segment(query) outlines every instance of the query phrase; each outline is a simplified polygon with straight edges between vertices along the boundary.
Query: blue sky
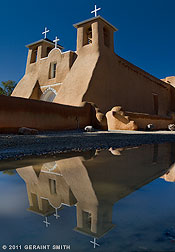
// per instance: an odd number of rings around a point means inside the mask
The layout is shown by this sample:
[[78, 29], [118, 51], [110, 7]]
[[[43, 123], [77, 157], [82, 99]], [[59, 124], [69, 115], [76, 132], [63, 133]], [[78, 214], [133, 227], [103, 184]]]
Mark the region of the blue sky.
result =
[[76, 23], [92, 17], [91, 10], [93, 10], [95, 4], [103, 9], [98, 13], [119, 29], [115, 34], [115, 50], [117, 54], [159, 78], [163, 78], [171, 75], [175, 75], [175, 20], [174, 16], [175, 0], [94, 0], [66, 0], [62, 1], [32, 0], [28, 1], [24, 0], [7, 0], [0, 3], [0, 22], [1, 26], [0, 31], [0, 81], [5, 81], [10, 79], [18, 82], [24, 74], [27, 54], [27, 49], [25, 45], [43, 38], [42, 32], [46, 26], [51, 30], [47, 38], [54, 39], [56, 35], [60, 38], [60, 44], [64, 46], [65, 50], [75, 50], [76, 46], [76, 30], [72, 25]]

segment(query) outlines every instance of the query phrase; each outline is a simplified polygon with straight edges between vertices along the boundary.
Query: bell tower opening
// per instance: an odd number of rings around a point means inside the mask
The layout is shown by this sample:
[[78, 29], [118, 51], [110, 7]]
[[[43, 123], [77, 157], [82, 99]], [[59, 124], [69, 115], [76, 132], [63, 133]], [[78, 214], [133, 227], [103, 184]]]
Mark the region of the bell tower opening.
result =
[[37, 60], [38, 47], [34, 47], [32, 50], [31, 54], [31, 58], [30, 63], [35, 63]]
[[91, 44], [92, 42], [92, 28], [91, 25], [88, 29], [87, 27], [86, 34], [86, 38], [87, 44]]

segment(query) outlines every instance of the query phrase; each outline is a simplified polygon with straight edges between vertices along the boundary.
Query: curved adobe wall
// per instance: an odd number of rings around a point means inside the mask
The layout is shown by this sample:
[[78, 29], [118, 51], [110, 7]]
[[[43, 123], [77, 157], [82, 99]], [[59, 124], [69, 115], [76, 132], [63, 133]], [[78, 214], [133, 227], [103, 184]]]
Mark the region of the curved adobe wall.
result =
[[2, 95], [0, 98], [0, 132], [17, 132], [20, 127], [27, 127], [34, 128], [40, 130], [68, 130], [80, 128], [84, 128], [87, 125], [92, 124], [92, 121], [95, 122], [95, 110], [89, 103], [85, 103], [80, 107], [75, 107], [62, 105], [48, 102], [32, 100], [22, 98], [12, 97], [7, 97]]

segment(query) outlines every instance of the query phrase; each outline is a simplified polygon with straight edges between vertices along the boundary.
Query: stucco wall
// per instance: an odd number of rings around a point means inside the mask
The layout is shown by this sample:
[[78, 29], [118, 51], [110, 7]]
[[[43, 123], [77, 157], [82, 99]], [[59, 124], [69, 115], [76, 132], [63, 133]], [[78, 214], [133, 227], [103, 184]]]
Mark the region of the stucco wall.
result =
[[170, 85], [171, 99], [171, 111], [175, 111], [175, 88], [171, 86]]
[[[29, 52], [28, 59], [27, 61], [26, 72], [24, 76], [13, 91], [12, 96], [14, 96], [26, 98], [30, 98], [30, 97], [37, 82], [38, 82], [41, 88], [42, 92], [46, 89], [45, 85], [46, 86], [62, 83], [70, 69], [75, 59], [76, 54], [75, 53], [70, 51], [62, 53], [58, 48], [56, 49], [52, 49], [47, 57], [39, 59], [34, 63], [30, 63], [30, 49]], [[54, 78], [49, 78], [50, 67], [52, 62], [57, 63], [56, 72], [56, 77]], [[60, 86], [54, 86], [55, 90], [59, 90]]]
[[162, 117], [154, 115], [143, 114], [127, 112], [125, 114], [129, 116], [130, 120], [134, 121], [140, 130], [141, 129], [146, 129], [146, 126], [149, 124], [153, 124], [154, 128], [154, 130], [161, 130], [165, 129], [168, 130], [168, 125], [170, 124], [174, 124], [175, 122], [175, 118], [172, 116], [166, 117]]
[[[59, 92], [54, 101], [54, 102], [64, 104], [79, 106], [83, 100], [83, 96], [88, 88], [89, 83], [93, 75], [93, 74], [99, 55], [98, 51], [94, 47], [90, 45], [87, 45], [81, 49], [81, 53], [78, 53], [78, 57], [63, 82], [63, 84], [60, 88]], [[96, 91], [96, 95], [98, 96], [97, 89]]]
[[101, 53], [93, 73], [93, 75], [86, 92], [84, 96], [83, 95], [83, 100], [90, 101], [94, 102], [102, 111], [102, 112], [106, 112], [115, 106], [122, 106], [123, 109], [128, 111], [146, 113], [150, 114], [154, 114], [154, 108], [153, 93], [158, 94], [158, 115], [167, 115], [170, 109], [170, 94], [168, 85], [164, 84], [159, 80], [140, 69], [111, 52], [105, 47]]
[[96, 119], [95, 118], [95, 110], [90, 104], [86, 103], [79, 107], [74, 107], [40, 101], [24, 99], [25, 98], [8, 97], [0, 95], [0, 132], [17, 132], [18, 128], [23, 127], [27, 127], [34, 128], [40, 130], [67, 130], [72, 129], [83, 128], [87, 125], [95, 123]]
[[[145, 72], [141, 69], [128, 62], [115, 54], [111, 47], [107, 47], [104, 43], [103, 30], [104, 24], [100, 19], [92, 24], [92, 44], [81, 46], [80, 45], [82, 41], [81, 32], [80, 28], [83, 29], [83, 24], [78, 30], [78, 35], [77, 52], [78, 56], [72, 68], [66, 77], [54, 101], [58, 103], [73, 105], [78, 105], [83, 101], [94, 102], [100, 110], [105, 113], [115, 106], [120, 106], [125, 110], [142, 113], [155, 114], [153, 94], [158, 95], [158, 115], [165, 116], [170, 110], [170, 89], [169, 85]], [[110, 44], [114, 43], [113, 42], [112, 34]], [[87, 24], [84, 24], [84, 29], [85, 29]]]

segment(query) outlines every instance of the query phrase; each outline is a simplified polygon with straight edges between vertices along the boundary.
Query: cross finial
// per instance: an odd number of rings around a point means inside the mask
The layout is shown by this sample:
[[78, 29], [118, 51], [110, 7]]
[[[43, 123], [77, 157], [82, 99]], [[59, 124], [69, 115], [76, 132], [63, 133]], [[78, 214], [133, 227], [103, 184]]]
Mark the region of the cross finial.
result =
[[41, 33], [44, 34], [44, 39], [48, 38], [47, 37], [47, 33], [50, 31], [46, 29], [48, 28], [46, 27], [45, 26], [45, 31]]
[[91, 13], [95, 13], [95, 17], [97, 17], [97, 12], [102, 9], [100, 8], [97, 9], [97, 6], [95, 4], [95, 10], [91, 11]]
[[90, 244], [91, 242], [94, 246], [95, 249], [97, 247], [95, 246], [100, 246], [97, 242], [96, 244], [96, 239], [95, 237], [93, 241], [90, 241]]
[[54, 215], [56, 218], [57, 220], [60, 216], [58, 214], [58, 209], [56, 207], [55, 211], [56, 209], [56, 213]]
[[43, 221], [46, 225], [47, 228], [50, 224], [48, 221], [47, 217], [45, 217], [45, 221]]
[[55, 43], [55, 48], [57, 48], [57, 42], [61, 39], [57, 38], [57, 37], [56, 35], [55, 40], [52, 41]]

